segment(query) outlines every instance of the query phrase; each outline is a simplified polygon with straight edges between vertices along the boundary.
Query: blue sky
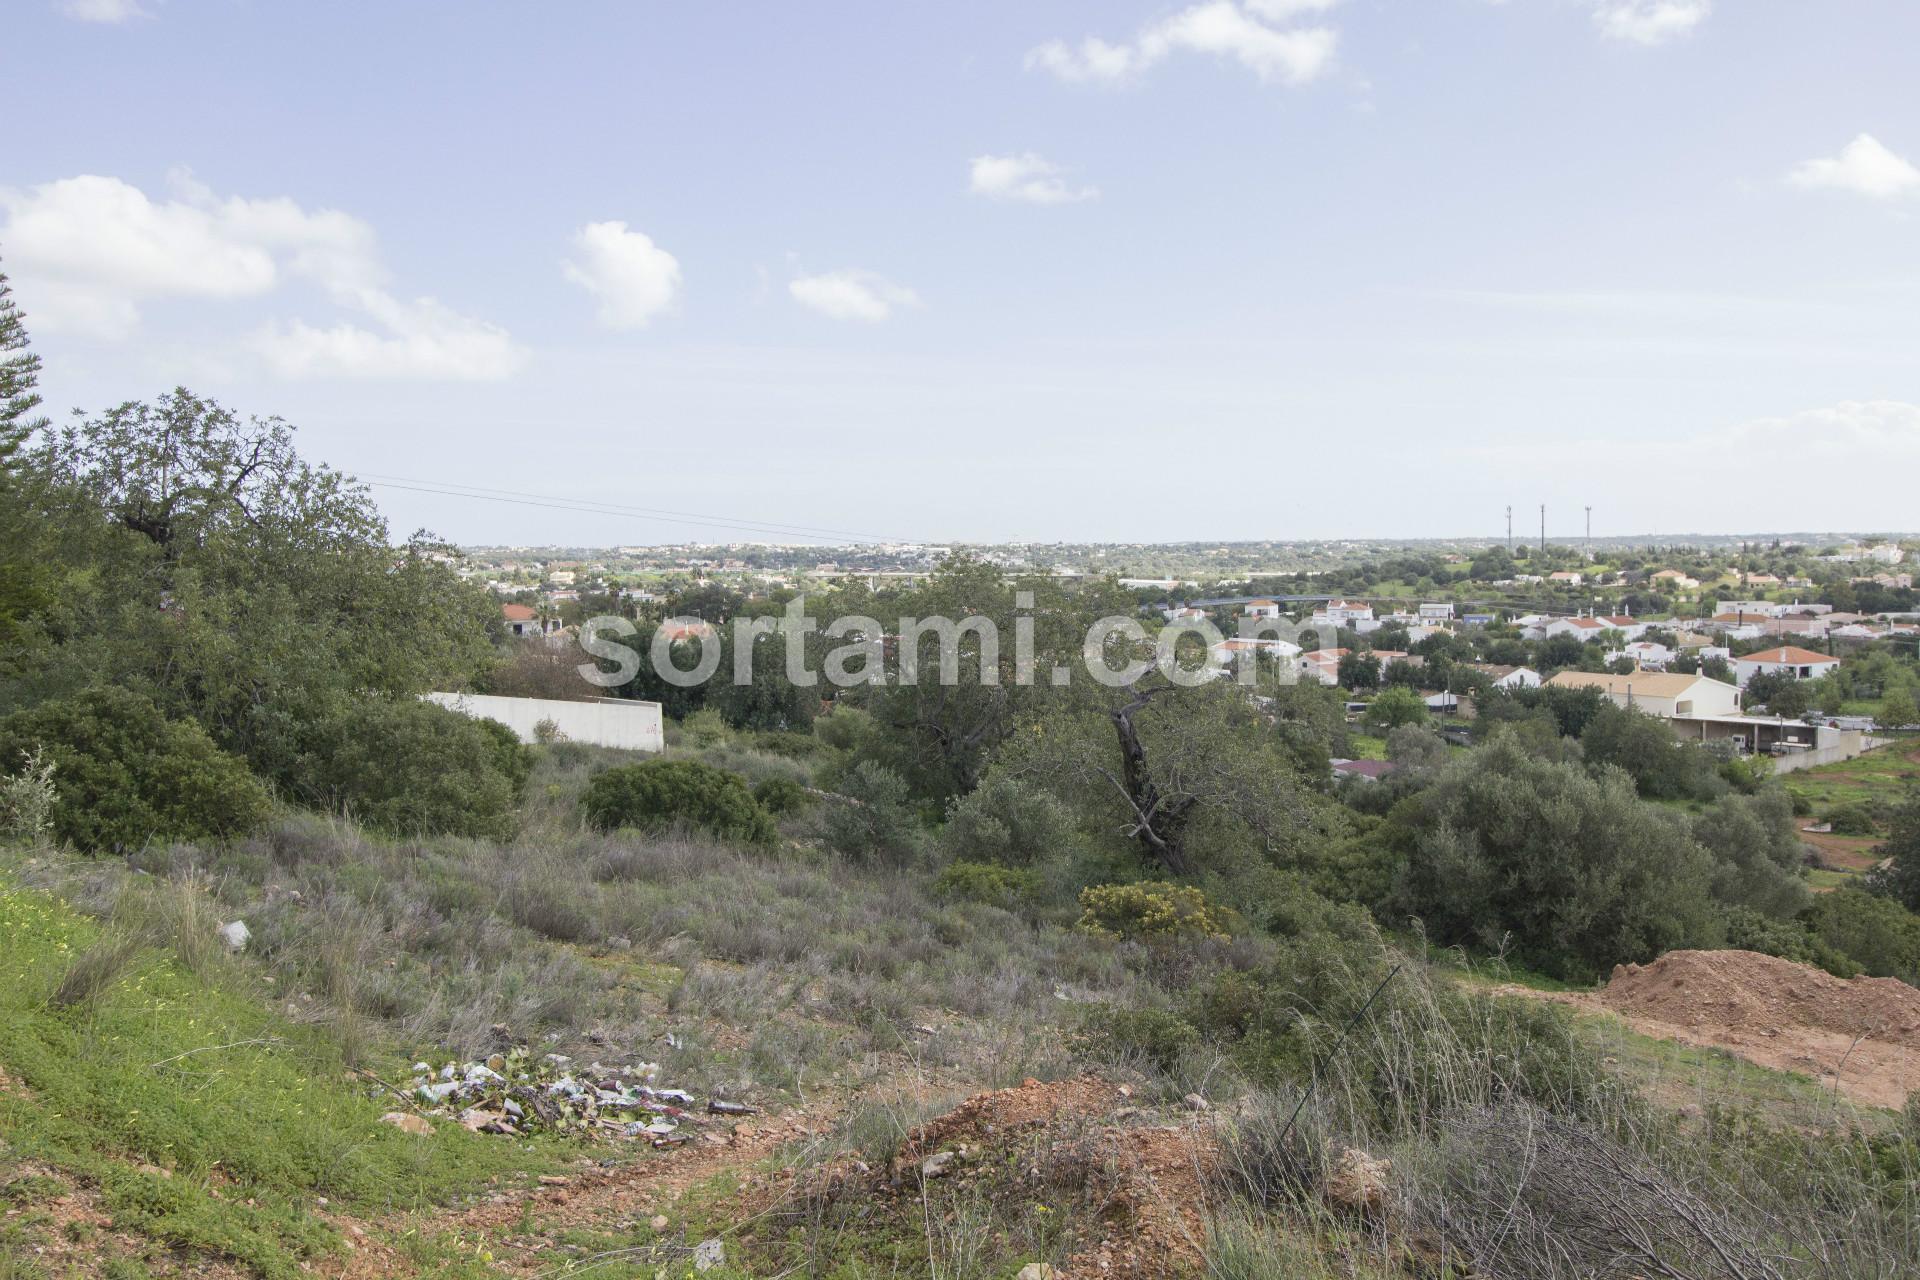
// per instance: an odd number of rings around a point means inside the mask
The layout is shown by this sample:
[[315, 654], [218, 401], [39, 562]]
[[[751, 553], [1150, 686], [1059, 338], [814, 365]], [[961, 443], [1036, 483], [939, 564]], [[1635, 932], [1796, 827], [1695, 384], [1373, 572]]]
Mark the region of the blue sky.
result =
[[153, 396], [178, 381], [241, 410], [293, 420], [309, 453], [358, 474], [726, 516], [742, 529], [382, 489], [392, 521], [466, 541], [628, 543], [751, 535], [749, 522], [917, 539], [1212, 539], [1499, 534], [1503, 508], [1547, 502], [1563, 535], [1591, 502], [1597, 532], [1911, 528], [1920, 441], [1919, 7], [1908, 0], [1031, 0], [1018, 4], [268, 3], [264, 0], [10, 0], [1, 62], [16, 110], [0, 163], [0, 254], [48, 367], [43, 388], [55, 412]]

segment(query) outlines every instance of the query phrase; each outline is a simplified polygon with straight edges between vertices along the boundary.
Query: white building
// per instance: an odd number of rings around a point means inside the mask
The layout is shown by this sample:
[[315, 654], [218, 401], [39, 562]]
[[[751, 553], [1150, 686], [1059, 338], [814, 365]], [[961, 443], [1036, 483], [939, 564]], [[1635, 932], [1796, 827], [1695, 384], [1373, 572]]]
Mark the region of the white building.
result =
[[1638, 641], [1625, 644], [1622, 648], [1609, 652], [1605, 659], [1610, 663], [1622, 657], [1630, 658], [1640, 668], [1651, 670], [1665, 670], [1675, 656], [1674, 652], [1666, 646], [1653, 642]]
[[1740, 696], [1737, 687], [1699, 675], [1642, 671], [1623, 675], [1562, 671], [1546, 682], [1550, 687], [1599, 689], [1618, 705], [1667, 719], [1735, 715], [1739, 712]]
[[1330, 649], [1319, 649], [1301, 654], [1297, 661], [1297, 669], [1302, 680], [1316, 681], [1328, 685], [1338, 684], [1338, 668], [1340, 659], [1348, 654], [1349, 650], [1342, 648]]
[[1589, 617], [1562, 617], [1550, 619], [1538, 628], [1539, 638], [1551, 638], [1562, 635], [1570, 635], [1582, 641], [1598, 638], [1608, 628], [1602, 620]]
[[1600, 615], [1598, 619], [1607, 627], [1621, 632], [1624, 638], [1630, 641], [1641, 639], [1652, 624], [1651, 620], [1636, 618], [1630, 615]]
[[1353, 627], [1358, 622], [1373, 622], [1374, 611], [1371, 605], [1343, 600], [1335, 600], [1316, 608], [1311, 616], [1312, 625], [1319, 626]]
[[1735, 659], [1733, 665], [1739, 686], [1744, 688], [1754, 676], [1762, 674], [1784, 674], [1795, 679], [1818, 679], [1841, 666], [1839, 658], [1794, 646], [1782, 646], [1746, 655]]
[[1507, 689], [1536, 688], [1542, 683], [1540, 675], [1532, 669], [1524, 666], [1507, 666], [1491, 664], [1471, 664], [1471, 668], [1487, 676], [1495, 688]]
[[1418, 606], [1418, 617], [1420, 621], [1431, 623], [1443, 623], [1451, 621], [1455, 616], [1455, 606], [1451, 603], [1423, 603]]
[[1721, 601], [1717, 616], [1734, 615], [1743, 619], [1752, 619], [1758, 617], [1773, 618], [1785, 615], [1790, 609], [1790, 605], [1760, 600]]

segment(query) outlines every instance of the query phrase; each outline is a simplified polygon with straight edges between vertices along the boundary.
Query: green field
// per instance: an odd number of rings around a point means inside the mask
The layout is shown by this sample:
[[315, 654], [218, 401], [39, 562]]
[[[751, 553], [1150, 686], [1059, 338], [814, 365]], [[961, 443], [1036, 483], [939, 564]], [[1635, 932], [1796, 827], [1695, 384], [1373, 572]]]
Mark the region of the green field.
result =
[[1809, 802], [1818, 816], [1834, 805], [1856, 803], [1898, 803], [1912, 787], [1920, 786], [1920, 743], [1909, 738], [1850, 760], [1781, 776], [1790, 793]]
[[[52, 895], [11, 885], [0, 873], [0, 933], [8, 942], [0, 973], [0, 1053], [10, 1085], [0, 1089], [0, 1191], [13, 1210], [0, 1228], [0, 1256], [42, 1248], [53, 1222], [37, 1207], [61, 1199], [73, 1185], [87, 1187], [118, 1230], [138, 1234], [130, 1257], [108, 1238], [84, 1244], [131, 1276], [200, 1251], [241, 1262], [259, 1276], [293, 1276], [344, 1249], [340, 1232], [311, 1210], [321, 1201], [358, 1212], [383, 1213], [437, 1203], [508, 1173], [542, 1173], [554, 1163], [548, 1142], [504, 1143], [445, 1123], [427, 1140], [379, 1122], [397, 1103], [349, 1072], [336, 1039], [271, 1010], [248, 972], [203, 942], [169, 946], [165, 921], [104, 924], [86, 918]], [[375, 1061], [375, 1074], [391, 1077], [402, 1064]], [[204, 919], [181, 922], [199, 939]]]

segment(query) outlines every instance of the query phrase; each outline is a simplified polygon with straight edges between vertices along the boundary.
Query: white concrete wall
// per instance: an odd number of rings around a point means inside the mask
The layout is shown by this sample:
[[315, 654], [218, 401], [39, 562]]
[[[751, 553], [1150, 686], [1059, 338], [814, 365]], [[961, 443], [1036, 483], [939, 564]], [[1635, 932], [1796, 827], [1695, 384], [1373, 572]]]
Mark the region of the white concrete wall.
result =
[[492, 719], [511, 728], [525, 744], [536, 742], [535, 727], [543, 721], [552, 720], [566, 740], [599, 746], [653, 752], [665, 749], [661, 704], [610, 698], [586, 702], [454, 693], [432, 693], [424, 696], [430, 701], [472, 717]]
[[1876, 747], [1884, 745], [1888, 740], [1874, 738], [1862, 733], [1845, 731], [1838, 735], [1839, 741], [1829, 746], [1773, 758], [1772, 771], [1777, 774], [1799, 771], [1855, 758]]

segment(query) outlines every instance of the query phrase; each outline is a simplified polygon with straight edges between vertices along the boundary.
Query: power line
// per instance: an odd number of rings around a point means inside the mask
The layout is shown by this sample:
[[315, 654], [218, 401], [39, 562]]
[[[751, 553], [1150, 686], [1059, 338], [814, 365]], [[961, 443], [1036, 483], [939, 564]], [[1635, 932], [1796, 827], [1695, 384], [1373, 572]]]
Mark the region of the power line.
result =
[[639, 507], [519, 491], [427, 481], [404, 477], [382, 476], [375, 473], [360, 473], [355, 477], [375, 487], [591, 514], [631, 516], [655, 520], [670, 520], [707, 527], [802, 538], [819, 542], [846, 539], [876, 542], [898, 542], [913, 541], [845, 530], [738, 519], [710, 514]]

